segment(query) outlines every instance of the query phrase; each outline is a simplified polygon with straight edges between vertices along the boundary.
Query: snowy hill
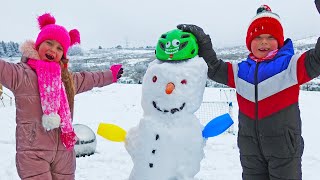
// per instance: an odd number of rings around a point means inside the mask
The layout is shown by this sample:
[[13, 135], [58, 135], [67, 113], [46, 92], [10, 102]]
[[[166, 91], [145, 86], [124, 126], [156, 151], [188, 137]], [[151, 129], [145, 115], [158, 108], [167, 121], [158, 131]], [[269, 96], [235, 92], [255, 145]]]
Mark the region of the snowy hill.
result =
[[[118, 84], [114, 84], [103, 88], [96, 88], [91, 91], [77, 95], [75, 101], [75, 112], [74, 123], [84, 124], [91, 127], [95, 133], [100, 122], [117, 124], [127, 130], [134, 126], [136, 126], [142, 116], [141, 99], [141, 85]], [[129, 155], [126, 151], [122, 143], [116, 143], [108, 141], [97, 135], [97, 147], [96, 152], [93, 156], [77, 158], [76, 180], [124, 180], [128, 178], [133, 164]], [[205, 148], [205, 158], [202, 160], [200, 172], [195, 176], [200, 180], [241, 180], [241, 169], [236, 139], [236, 135], [226, 134], [209, 139]], [[311, 92], [301, 91], [300, 100], [300, 104], [302, 120], [303, 135], [305, 142], [305, 149], [302, 163], [304, 180], [313, 180], [317, 179], [320, 166], [320, 155], [318, 151], [320, 148], [318, 131], [320, 126], [319, 118], [320, 114], [319, 108], [320, 96], [320, 92]], [[0, 113], [1, 117], [0, 126], [0, 175], [1, 179], [10, 180], [19, 180], [18, 176], [16, 172], [15, 161], [15, 106], [9, 106], [6, 101], [6, 107], [3, 107], [0, 101]], [[221, 99], [219, 89], [215, 88], [206, 88], [204, 95], [204, 101], [218, 101]], [[233, 110], [234, 117], [237, 117], [237, 102]], [[5, 92], [12, 95], [6, 88]], [[235, 123], [237, 124], [236, 118], [234, 118]], [[4, 100], [9, 100], [5, 96]]]
[[[227, 60], [242, 60], [246, 58], [249, 52], [246, 47], [245, 45], [241, 46], [238, 46], [222, 48], [216, 48], [217, 55], [220, 59]], [[315, 45], [319, 36], [312, 36], [296, 40], [292, 39], [295, 50], [295, 53], [301, 53], [309, 49], [314, 48]]]
[[296, 40], [294, 41], [294, 45], [299, 47], [301, 44], [301, 46], [308, 45], [314, 45], [317, 41], [319, 37], [320, 36], [309, 36], [311, 37], [307, 37], [302, 39]]
[[[73, 71], [88, 70], [97, 70], [104, 69], [108, 68], [111, 64], [116, 63], [121, 63], [126, 70], [124, 76], [123, 74], [122, 83], [129, 83], [136, 84], [141, 83], [142, 78], [148, 66], [148, 63], [155, 59], [154, 49], [119, 49], [113, 48], [111, 49], [92, 49], [88, 51], [84, 56], [70, 56], [71, 61], [72, 65], [71, 67]], [[245, 45], [241, 46], [236, 46], [232, 47], [218, 48], [214, 47], [216, 51], [218, 58], [222, 59], [226, 61], [237, 61], [245, 59], [249, 53]], [[317, 40], [318, 36], [313, 36], [298, 40], [293, 40], [294, 45], [296, 53], [301, 53], [309, 49], [314, 47]], [[208, 81], [208, 86], [217, 87], [224, 87], [209, 80]]]

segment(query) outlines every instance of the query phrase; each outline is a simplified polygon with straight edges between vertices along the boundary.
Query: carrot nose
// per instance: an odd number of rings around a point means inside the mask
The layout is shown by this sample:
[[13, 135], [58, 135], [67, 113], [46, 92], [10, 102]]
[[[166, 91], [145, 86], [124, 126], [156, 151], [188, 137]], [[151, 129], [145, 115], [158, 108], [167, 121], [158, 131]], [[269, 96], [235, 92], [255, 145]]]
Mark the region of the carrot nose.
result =
[[167, 93], [165, 94], [171, 94], [175, 88], [175, 85], [171, 82], [167, 84], [165, 92]]

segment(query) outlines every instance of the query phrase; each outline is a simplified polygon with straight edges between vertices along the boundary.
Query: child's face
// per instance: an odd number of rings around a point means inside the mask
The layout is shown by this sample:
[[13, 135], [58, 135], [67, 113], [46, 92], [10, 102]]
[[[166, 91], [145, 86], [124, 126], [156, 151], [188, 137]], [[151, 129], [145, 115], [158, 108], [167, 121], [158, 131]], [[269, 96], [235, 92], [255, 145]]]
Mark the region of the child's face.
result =
[[63, 49], [59, 42], [58, 42], [54, 40], [46, 40], [40, 44], [38, 51], [39, 55], [41, 60], [50, 61], [58, 62], [62, 59], [63, 53]]
[[277, 49], [278, 47], [278, 43], [277, 41], [272, 35], [268, 34], [261, 34], [253, 39], [251, 43], [251, 51], [255, 57], [259, 58], [263, 58], [267, 56], [269, 52], [270, 52]]

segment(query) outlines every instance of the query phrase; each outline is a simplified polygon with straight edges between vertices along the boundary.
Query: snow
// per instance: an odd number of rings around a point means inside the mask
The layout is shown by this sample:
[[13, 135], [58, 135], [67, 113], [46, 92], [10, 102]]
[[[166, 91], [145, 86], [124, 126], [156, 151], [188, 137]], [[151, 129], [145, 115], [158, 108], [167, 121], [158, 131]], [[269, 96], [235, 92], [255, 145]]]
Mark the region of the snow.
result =
[[151, 49], [118, 49], [108, 48], [106, 49], [92, 49], [87, 52], [86, 56], [80, 56], [76, 57], [77, 59], [80, 58], [85, 58], [83, 57], [90, 58], [96, 58], [107, 57], [105, 56], [112, 58], [119, 56], [141, 55], [146, 54], [152, 53], [155, 51]]
[[119, 51], [119, 53], [128, 54], [128, 53], [141, 54], [149, 53], [154, 51], [155, 50], [144, 49], [138, 50], [140, 49], [130, 49], [132, 50], [128, 49], [121, 49], [123, 50]]
[[309, 37], [301, 39], [294, 41], [293, 42], [295, 46], [302, 45], [311, 44], [315, 44], [317, 42], [318, 38], [318, 36], [313, 36]]
[[[117, 124], [127, 130], [137, 125], [142, 117], [143, 113], [141, 105], [141, 85], [114, 84], [101, 88], [96, 88], [88, 92], [77, 95], [75, 101], [75, 112], [74, 123], [88, 125], [95, 133], [100, 122]], [[76, 180], [98, 179], [117, 180], [127, 180], [134, 164], [133, 163], [123, 144], [108, 141], [97, 135], [97, 146], [95, 155], [77, 158]], [[205, 156], [201, 163], [200, 171], [195, 177], [202, 180], [220, 180], [224, 179], [233, 180], [241, 180], [241, 167], [239, 159], [239, 154], [236, 142], [236, 136], [229, 134], [224, 134], [207, 140], [204, 150]], [[320, 136], [318, 132], [320, 125], [319, 117], [320, 117], [319, 105], [320, 99], [320, 92], [311, 92], [301, 91], [300, 96], [300, 106], [301, 110], [303, 135], [305, 142], [305, 149], [302, 162], [303, 176], [303, 180], [312, 180], [317, 179], [320, 166], [320, 153], [318, 153], [320, 147], [319, 140]], [[1, 179], [18, 180], [19, 178], [16, 171], [15, 160], [15, 106], [9, 106], [8, 102], [4, 108], [0, 102], [0, 113], [1, 117], [0, 124], [0, 175]], [[206, 88], [204, 94], [204, 101], [220, 100], [220, 89], [212, 88]], [[234, 117], [237, 117], [237, 103], [234, 103]], [[5, 92], [12, 95], [6, 88]], [[4, 96], [5, 100], [9, 98]]]
[[131, 59], [127, 60], [128, 65], [133, 65], [139, 62], [146, 61], [149, 59], [147, 58], [140, 58], [138, 59]]

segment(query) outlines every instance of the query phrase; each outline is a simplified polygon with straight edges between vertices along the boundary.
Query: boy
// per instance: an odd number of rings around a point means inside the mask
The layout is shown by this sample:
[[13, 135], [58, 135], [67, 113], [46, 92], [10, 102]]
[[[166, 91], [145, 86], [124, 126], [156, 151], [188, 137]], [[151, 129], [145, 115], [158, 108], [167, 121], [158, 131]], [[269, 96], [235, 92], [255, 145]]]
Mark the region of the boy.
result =
[[245, 61], [233, 64], [218, 60], [212, 46], [210, 37], [204, 33], [202, 29], [194, 25], [178, 25], [179, 29], [193, 33], [196, 37], [199, 43], [199, 55], [205, 59], [209, 68], [208, 73], [208, 78], [224, 84], [236, 89], [239, 108], [239, 121], [238, 144], [240, 151], [240, 158], [243, 171], [242, 178], [248, 180], [302, 179], [301, 162], [304, 147], [304, 143], [301, 134], [301, 121], [298, 101], [299, 93], [299, 85], [303, 84], [320, 75], [320, 41], [318, 40], [315, 49], [311, 49], [300, 55], [294, 55], [294, 51], [291, 39], [284, 40], [283, 29], [278, 15], [272, 12], [268, 5], [263, 5], [257, 9], [257, 14], [252, 20], [247, 31], [246, 41], [246, 45], [250, 53]]

